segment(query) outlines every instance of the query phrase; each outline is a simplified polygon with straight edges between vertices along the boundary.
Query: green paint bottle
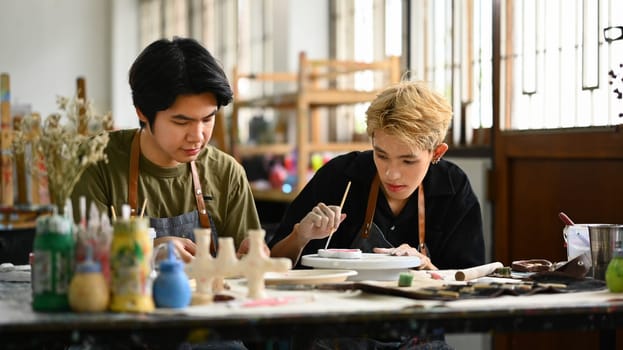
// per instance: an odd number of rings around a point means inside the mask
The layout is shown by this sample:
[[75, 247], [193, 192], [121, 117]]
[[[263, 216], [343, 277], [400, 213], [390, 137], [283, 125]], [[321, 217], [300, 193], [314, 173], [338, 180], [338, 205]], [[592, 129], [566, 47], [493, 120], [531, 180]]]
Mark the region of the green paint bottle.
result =
[[605, 276], [606, 285], [610, 292], [618, 293], [623, 292], [623, 226], [619, 226], [614, 233], [613, 250], [613, 255], [608, 265]]
[[33, 249], [32, 280], [33, 301], [32, 306], [35, 311], [69, 311], [68, 293], [73, 271], [74, 253], [73, 223], [67, 218], [56, 214], [39, 217], [36, 223], [36, 232]]

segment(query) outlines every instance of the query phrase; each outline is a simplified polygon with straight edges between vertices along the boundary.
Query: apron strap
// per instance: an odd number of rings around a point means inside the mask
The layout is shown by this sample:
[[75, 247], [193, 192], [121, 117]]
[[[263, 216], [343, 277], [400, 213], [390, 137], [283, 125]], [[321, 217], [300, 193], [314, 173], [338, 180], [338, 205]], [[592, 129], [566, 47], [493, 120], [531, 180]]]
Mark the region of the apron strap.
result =
[[[137, 205], [139, 169], [140, 145], [140, 135], [141, 129], [138, 129], [132, 141], [130, 159], [130, 169], [128, 185], [128, 201], [131, 208], [131, 214], [136, 215], [138, 211]], [[210, 220], [204, 203], [202, 190], [198, 175], [196, 168], [195, 162], [191, 160], [190, 165], [194, 189], [194, 194], [198, 211], [200, 224], [201, 228], [211, 228]], [[215, 230], [211, 230], [211, 238], [210, 250], [213, 255], [216, 254], [218, 246], [218, 238]]]
[[140, 148], [140, 135], [141, 129], [139, 128], [133, 138], [131, 146], [130, 159], [129, 169], [128, 194], [128, 203], [131, 209], [131, 215], [136, 215], [138, 210], [138, 203], [137, 199], [138, 191], [138, 180]]
[[[371, 226], [373, 221], [377, 200], [379, 190], [380, 180], [377, 172], [371, 184], [364, 223], [361, 233], [362, 238], [368, 238]], [[418, 249], [423, 255], [430, 256], [425, 242], [425, 201], [423, 185], [422, 182], [418, 188], [418, 224], [419, 242]]]
[[362, 230], [361, 234], [364, 239], [368, 238], [376, 207], [377, 200], [379, 188], [379, 183], [380, 181], [377, 172], [371, 184], [368, 200], [363, 230]]
[[[210, 221], [205, 205], [203, 194], [195, 162], [191, 160], [190, 165], [192, 175], [194, 190], [194, 194], [197, 206], [199, 217], [201, 227], [206, 228], [211, 228]], [[218, 247], [218, 239], [217, 234], [215, 230], [211, 229], [211, 239], [210, 250], [212, 254], [216, 254]]]
[[423, 184], [421, 183], [418, 189], [418, 221], [419, 241], [419, 245], [418, 249], [420, 253], [428, 257], [430, 257], [427, 247], [425, 243], [425, 201]]

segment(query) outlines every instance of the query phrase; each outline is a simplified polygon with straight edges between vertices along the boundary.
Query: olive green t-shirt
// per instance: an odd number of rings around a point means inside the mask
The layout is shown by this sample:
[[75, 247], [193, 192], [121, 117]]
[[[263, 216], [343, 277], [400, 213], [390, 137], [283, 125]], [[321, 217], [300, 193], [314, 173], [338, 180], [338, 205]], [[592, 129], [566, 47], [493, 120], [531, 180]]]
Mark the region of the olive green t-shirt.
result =
[[[237, 248], [250, 229], [260, 229], [260, 223], [250, 187], [243, 168], [234, 158], [212, 146], [207, 146], [200, 153], [195, 161], [205, 200], [206, 209], [211, 217], [220, 237], [233, 237]], [[111, 131], [109, 142], [106, 148], [107, 162], [101, 161], [87, 168], [74, 188], [72, 198], [75, 218], [79, 218], [78, 197], [85, 196], [87, 200], [87, 209], [93, 201], [100, 211], [104, 211], [111, 215], [110, 207], [114, 206], [116, 213], [121, 216], [121, 207], [128, 202], [128, 184], [131, 143], [137, 129]], [[140, 207], [146, 198], [145, 216], [157, 218], [168, 218], [191, 212], [197, 208], [193, 187], [192, 174], [188, 163], [169, 168], [160, 167], [150, 161], [141, 154], [139, 162], [138, 201]]]

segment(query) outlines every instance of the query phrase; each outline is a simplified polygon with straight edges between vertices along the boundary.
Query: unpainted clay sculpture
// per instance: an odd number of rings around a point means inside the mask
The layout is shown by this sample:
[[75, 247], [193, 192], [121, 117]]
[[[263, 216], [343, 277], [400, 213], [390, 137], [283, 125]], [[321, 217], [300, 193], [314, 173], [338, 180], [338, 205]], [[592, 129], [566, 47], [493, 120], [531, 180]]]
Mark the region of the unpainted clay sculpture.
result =
[[241, 274], [247, 278], [248, 293], [248, 297], [252, 299], [256, 299], [265, 297], [265, 287], [264, 274], [267, 272], [285, 272], [292, 268], [291, 260], [287, 258], [272, 258], [263, 250], [265, 231], [259, 228], [258, 230], [249, 230], [249, 241], [250, 239], [249, 252], [240, 260], [242, 268]]
[[263, 298], [265, 294], [264, 273], [269, 272], [287, 272], [291, 267], [291, 260], [286, 258], [272, 258], [263, 250], [265, 230], [249, 230], [249, 253], [239, 260], [236, 256], [233, 238], [227, 237], [219, 239], [219, 248], [216, 258], [212, 257], [209, 252], [211, 238], [210, 229], [199, 228], [194, 230], [197, 243], [197, 253], [193, 261], [186, 265], [186, 272], [190, 278], [195, 278], [197, 285], [197, 291], [193, 297], [193, 304], [198, 303], [210, 302], [215, 294], [223, 290], [224, 279], [229, 277], [242, 276], [247, 277], [248, 297], [253, 299]]

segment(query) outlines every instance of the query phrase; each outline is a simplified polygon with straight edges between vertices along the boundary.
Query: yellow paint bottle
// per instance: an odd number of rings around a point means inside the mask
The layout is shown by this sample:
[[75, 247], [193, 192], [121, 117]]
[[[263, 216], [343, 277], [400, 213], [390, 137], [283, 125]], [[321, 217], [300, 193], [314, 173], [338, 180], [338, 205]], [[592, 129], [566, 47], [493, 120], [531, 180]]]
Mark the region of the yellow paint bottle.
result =
[[122, 212], [124, 212], [123, 218], [117, 219], [113, 225], [113, 238], [111, 244], [110, 258], [111, 270], [111, 311], [120, 312], [151, 312], [155, 308], [152, 296], [152, 281], [150, 275], [152, 270], [151, 259], [153, 249], [151, 240], [148, 234], [149, 221], [147, 218], [129, 217], [129, 206], [124, 206]]
[[93, 260], [92, 246], [87, 246], [87, 255], [84, 261], [78, 264], [75, 272], [70, 284], [68, 296], [69, 300], [69, 304], [72, 310], [78, 312], [99, 312], [104, 311], [108, 308], [110, 297], [110, 293], [108, 285], [103, 273], [99, 262]]

